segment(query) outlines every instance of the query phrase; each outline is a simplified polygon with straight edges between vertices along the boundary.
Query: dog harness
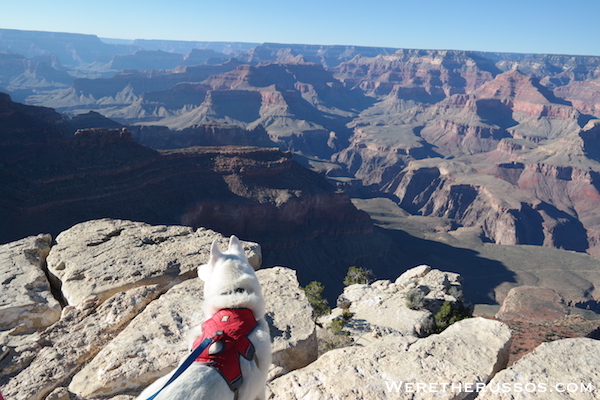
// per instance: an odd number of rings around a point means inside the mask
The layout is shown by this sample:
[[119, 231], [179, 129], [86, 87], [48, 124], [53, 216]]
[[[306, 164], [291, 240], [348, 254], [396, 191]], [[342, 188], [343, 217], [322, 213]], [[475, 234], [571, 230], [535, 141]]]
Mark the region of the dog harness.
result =
[[197, 348], [206, 338], [212, 338], [213, 342], [209, 347], [202, 351], [195, 361], [208, 365], [216, 369], [224, 378], [232, 391], [236, 392], [241, 385], [243, 380], [240, 363], [240, 355], [249, 360], [255, 359], [255, 349], [248, 336], [258, 324], [252, 311], [248, 309], [223, 309], [216, 313], [202, 324], [202, 336], [194, 341], [193, 347]]

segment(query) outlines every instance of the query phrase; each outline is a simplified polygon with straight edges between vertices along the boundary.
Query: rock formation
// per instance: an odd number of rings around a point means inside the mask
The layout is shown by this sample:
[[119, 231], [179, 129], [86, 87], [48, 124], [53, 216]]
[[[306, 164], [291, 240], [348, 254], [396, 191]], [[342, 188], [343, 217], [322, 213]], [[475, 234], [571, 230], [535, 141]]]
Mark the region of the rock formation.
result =
[[[320, 175], [301, 166], [293, 160], [292, 155], [273, 148], [239, 147], [199, 147], [159, 152], [134, 142], [129, 131], [123, 128], [111, 129], [80, 129], [71, 136], [68, 121], [49, 109], [19, 105], [4, 96], [0, 108], [6, 110], [0, 118], [7, 123], [0, 139], [0, 152], [4, 157], [0, 186], [4, 194], [0, 214], [5, 222], [0, 230], [0, 240], [5, 242], [41, 232], [55, 234], [79, 222], [102, 217], [123, 218], [158, 224], [184, 224], [194, 227], [204, 226], [241, 237], [261, 241], [272, 265], [285, 256], [286, 251], [317, 239], [346, 237], [349, 242], [372, 235], [373, 227], [367, 214], [356, 209], [347, 195], [339, 192]], [[220, 133], [231, 132], [233, 142], [248, 132], [238, 129], [213, 125], [204, 127], [205, 136], [214, 141], [228, 141]], [[347, 262], [369, 255], [354, 247]], [[24, 118], [28, 119], [31, 127], [16, 125]], [[344, 247], [353, 247], [337, 239], [333, 243]], [[299, 260], [297, 265], [309, 265], [309, 260]], [[84, 123], [80, 118], [75, 124]]]
[[132, 135], [137, 142], [154, 149], [173, 149], [197, 146], [229, 146], [233, 145], [240, 146], [276, 147], [275, 143], [270, 139], [262, 124], [253, 129], [247, 130], [235, 125], [225, 124], [220, 124], [213, 122], [208, 122], [190, 127], [179, 131], [171, 131], [165, 127], [140, 126], [129, 127], [132, 131]]
[[0, 259], [0, 282], [2, 282], [2, 290], [0, 294], [0, 330], [12, 329], [17, 326], [21, 326], [27, 330], [42, 329], [56, 322], [60, 316], [60, 305], [53, 295], [44, 271], [45, 261], [50, 249], [52, 238], [47, 234], [27, 238], [1, 246]]
[[[273, 264], [299, 260], [317, 272], [323, 263], [332, 267], [365, 261], [365, 254], [380, 256], [390, 253], [389, 239], [365, 241], [362, 235], [371, 228], [339, 193], [311, 196], [308, 189], [286, 184], [308, 179], [290, 159], [270, 151], [246, 150], [223, 157], [236, 164], [241, 157], [260, 169], [273, 167], [272, 162], [257, 162], [257, 158], [279, 157], [291, 166], [286, 178], [266, 188], [264, 182], [251, 181], [246, 167], [235, 173], [210, 174], [210, 190], [227, 193], [227, 205], [206, 201], [205, 192], [189, 184], [206, 170], [197, 168], [206, 158], [223, 160], [217, 151], [154, 152], [134, 145], [126, 134], [118, 151], [113, 133], [74, 151], [62, 141], [79, 129], [128, 127], [134, 139], [157, 149], [202, 145], [276, 145], [282, 150], [299, 153], [305, 164], [326, 174], [342, 188], [360, 196], [385, 193], [415, 216], [444, 219], [450, 236], [464, 237], [463, 232], [475, 232], [483, 241], [506, 245], [535, 245], [600, 255], [598, 174], [600, 157], [597, 91], [600, 77], [600, 57], [334, 46], [143, 41], [118, 46], [105, 43], [90, 35], [55, 35], [3, 30], [0, 47], [24, 56], [7, 55], [3, 79], [29, 103], [55, 107], [61, 112], [84, 115], [70, 119], [48, 110], [15, 105], [5, 96], [0, 99], [14, 145], [38, 141], [36, 146], [14, 147], [2, 136], [4, 161], [25, 171], [37, 170], [26, 176], [8, 173], [0, 215], [12, 230], [3, 242], [42, 232], [56, 233], [79, 221], [103, 216], [141, 220], [152, 223], [187, 223], [232, 233], [233, 219], [249, 239], [260, 241]], [[69, 222], [76, 195], [66, 204], [62, 182], [82, 188], [92, 195], [82, 197], [87, 208], [101, 211]], [[84, 181], [100, 177], [106, 189], [114, 173], [116, 192], [107, 193]], [[78, 78], [67, 88], [62, 80], [76, 65]], [[565, 297], [569, 303], [597, 302], [587, 293], [585, 299]], [[32, 219], [48, 226], [64, 223], [56, 232], [30, 223]], [[334, 284], [342, 273], [330, 267], [337, 276], [326, 276], [327, 285]], [[169, 171], [173, 180], [157, 178], [157, 171]], [[149, 210], [137, 205], [151, 199], [155, 203]], [[131, 174], [137, 175], [145, 184], [135, 186]], [[67, 167], [71, 153], [81, 157]], [[114, 70], [122, 67], [171, 68]], [[336, 222], [314, 222], [325, 215]], [[61, 152], [47, 142], [60, 141]], [[306, 282], [308, 276], [298, 269], [300, 280]], [[503, 285], [500, 300], [511, 287]], [[112, 211], [120, 204], [127, 204], [116, 214]], [[192, 165], [194, 174], [181, 173]], [[322, 239], [334, 239], [342, 232], [344, 241]], [[297, 221], [315, 219], [306, 226]], [[24, 65], [32, 81], [23, 76]], [[381, 265], [374, 257], [368, 262]]]
[[545, 288], [528, 286], [520, 286], [510, 290], [505, 298], [499, 311], [496, 315], [496, 319], [529, 322], [539, 322], [554, 321], [567, 315], [568, 311], [563, 299], [553, 290]]
[[[435, 331], [435, 325], [434, 314], [438, 312], [443, 303], [447, 301], [458, 306], [464, 304], [462, 289], [462, 281], [460, 275], [433, 269], [425, 264], [406, 271], [393, 282], [387, 280], [377, 281], [371, 284], [353, 285], [346, 287], [343, 292], [337, 300], [338, 306], [325, 320], [340, 318], [345, 312], [349, 312], [353, 315], [346, 321], [347, 330], [355, 339], [370, 342], [370, 338], [384, 332], [388, 333], [394, 332], [406, 337], [411, 336], [426, 336]], [[375, 306], [380, 312], [372, 313]]]
[[[434, 197], [417, 201], [437, 204], [432, 208], [411, 207], [411, 211], [429, 215], [457, 216], [455, 225], [483, 228], [487, 239], [499, 243], [534, 244], [597, 254], [600, 238], [596, 214], [595, 177], [599, 170], [597, 149], [592, 145], [595, 129], [585, 124], [600, 116], [594, 95], [600, 73], [599, 57], [500, 54], [446, 50], [413, 50], [330, 46], [283, 45], [268, 43], [253, 47], [224, 45], [219, 48], [206, 43], [192, 55], [193, 43], [139, 42], [129, 49], [94, 45], [97, 51], [113, 51], [111, 68], [136, 67], [138, 61], [155, 62], [154, 70], [124, 70], [109, 77], [95, 76], [77, 78], [70, 88], [28, 96], [28, 102], [75, 113], [96, 109], [121, 122], [145, 124], [132, 130], [135, 138], [158, 149], [202, 144], [272, 145], [302, 153], [317, 167], [339, 178], [342, 188], [355, 177], [368, 187], [398, 196], [400, 204], [412, 206], [416, 199], [399, 196], [398, 182], [412, 175], [410, 163], [433, 157], [452, 158], [465, 165], [463, 180], [471, 180], [476, 173], [479, 185], [470, 188], [459, 184], [429, 194]], [[236, 58], [216, 64], [190, 65], [188, 60], [206, 61], [198, 54], [215, 50]], [[510, 182], [509, 196], [499, 194], [491, 176]], [[240, 131], [219, 129], [219, 136], [213, 134], [213, 121], [236, 125]], [[7, 45], [15, 45], [14, 38], [28, 35], [10, 30], [5, 38]], [[450, 190], [461, 193], [452, 205], [443, 203]], [[504, 203], [510, 195], [509, 205], [487, 213], [482, 207]], [[73, 41], [93, 44], [93, 37], [73, 37]], [[29, 35], [38, 46], [43, 35]], [[186, 48], [185, 53], [168, 52], [172, 49]]]
[[365, 91], [374, 93], [379, 96], [401, 91], [398, 95], [404, 99], [416, 100], [425, 103], [434, 103], [450, 95], [461, 93], [467, 93], [484, 82], [491, 79], [500, 71], [491, 61], [472, 52], [455, 51], [407, 50], [401, 49], [390, 55], [378, 55], [374, 57], [368, 57], [358, 56], [351, 60], [342, 64], [335, 68], [337, 78], [351, 87], [359, 87]]
[[[193, 230], [182, 226], [153, 226], [129, 221], [111, 220], [98, 220], [84, 223], [62, 233], [52, 248], [44, 241], [48, 236], [35, 237], [1, 246], [2, 253], [10, 260], [21, 257], [37, 258], [37, 264], [29, 267], [38, 271], [42, 277], [30, 273], [17, 279], [5, 279], [2, 284], [2, 298], [17, 300], [20, 304], [13, 304], [20, 316], [1, 328], [1, 343], [2, 393], [10, 399], [44, 399], [49, 394], [65, 388], [86, 398], [138, 392], [153, 380], [175, 366], [186, 351], [186, 332], [202, 320], [201, 308], [203, 283], [195, 277], [197, 267], [207, 261], [210, 244], [213, 240], [227, 241], [225, 237], [206, 229]], [[273, 343], [274, 364], [281, 373], [300, 368], [317, 358], [317, 346], [312, 311], [298, 284], [294, 271], [284, 268], [271, 268], [257, 271], [267, 302], [267, 312]], [[261, 249], [257, 244], [245, 242], [246, 254], [256, 269], [261, 265]], [[40, 324], [39, 309], [45, 308], [48, 319], [54, 311], [55, 320]], [[60, 307], [50, 294], [50, 282], [59, 300], [66, 299], [60, 313]], [[20, 298], [29, 294], [31, 304], [21, 304]], [[46, 280], [44, 270], [49, 271], [50, 281]]]
[[[417, 340], [400, 336], [388, 335], [364, 347], [357, 346], [333, 350], [320, 357], [317, 361], [304, 368], [285, 375], [269, 383], [270, 399], [343, 398], [354, 399], [410, 399], [418, 393], [419, 398], [432, 398], [455, 399], [465, 395], [467, 386], [473, 390], [477, 383], [487, 381], [506, 365], [510, 332], [506, 325], [491, 320], [471, 319], [456, 323], [441, 334]], [[461, 389], [452, 389], [452, 385], [462, 385]]]
[[[584, 338], [568, 339], [542, 344], [533, 352], [525, 356], [509, 368], [498, 373], [488, 384], [477, 398], [482, 399], [525, 399], [535, 395], [545, 399], [593, 399], [598, 397], [598, 372], [597, 368], [600, 342], [596, 340]], [[586, 363], [590, 368], [580, 368]]]
[[[41, 273], [1, 282], [3, 296], [22, 296], [13, 291], [17, 286], [41, 307], [47, 307], [51, 295], [40, 296], [40, 281], [45, 281], [44, 292], [53, 292], [55, 309], [61, 309], [55, 321], [40, 325], [36, 307], [23, 304], [20, 319], [0, 329], [0, 389], [7, 399], [72, 400], [132, 400], [146, 385], [173, 368], [186, 353], [186, 332], [202, 320], [203, 283], [195, 276], [195, 267], [206, 261], [211, 240], [225, 241], [226, 237], [205, 228], [195, 230], [182, 226], [153, 226], [137, 222], [103, 219], [83, 223], [61, 233], [52, 248], [47, 234], [0, 246], [1, 260]], [[273, 346], [273, 361], [267, 390], [269, 398], [288, 399], [339, 397], [355, 399], [420, 398], [464, 399], [499, 385], [519, 383], [518, 376], [532, 376], [544, 383], [583, 383], [588, 388], [597, 384], [596, 340], [588, 339], [569, 339], [545, 344], [506, 370], [511, 332], [503, 322], [473, 317], [455, 323], [440, 334], [428, 335], [422, 323], [439, 310], [441, 303], [463, 301], [460, 276], [423, 265], [406, 271], [394, 281], [377, 281], [369, 285], [353, 285], [346, 288], [338, 303], [352, 314], [346, 327], [356, 339], [355, 344], [329, 351], [318, 358], [317, 349], [318, 332], [312, 318], [312, 309], [298, 283], [295, 272], [285, 267], [258, 269], [257, 274], [265, 296]], [[261, 250], [257, 243], [244, 242], [244, 248], [255, 268], [260, 268]], [[404, 311], [416, 302], [421, 308], [413, 319]], [[568, 368], [547, 368], [548, 365], [562, 365], [569, 358]], [[409, 293], [419, 293], [418, 298], [409, 298]]]

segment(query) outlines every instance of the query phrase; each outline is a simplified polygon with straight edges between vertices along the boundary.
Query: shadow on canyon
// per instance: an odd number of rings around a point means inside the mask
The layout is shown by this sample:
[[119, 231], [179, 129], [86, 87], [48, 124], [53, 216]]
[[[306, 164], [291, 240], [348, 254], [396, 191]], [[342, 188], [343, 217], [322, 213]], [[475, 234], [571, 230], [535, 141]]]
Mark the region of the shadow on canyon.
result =
[[426, 264], [436, 269], [460, 274], [464, 278], [463, 288], [466, 299], [475, 304], [496, 304], [494, 290], [503, 283], [516, 283], [516, 275], [501, 262], [481, 257], [477, 251], [470, 249], [455, 247], [435, 241], [415, 237], [404, 231], [377, 227], [377, 231], [391, 239], [389, 252], [384, 261], [385, 267], [382, 271], [381, 266], [373, 265], [368, 266], [378, 279], [396, 279], [403, 271], [422, 264]]
[[482, 257], [475, 250], [451, 246], [440, 242], [418, 238], [402, 230], [375, 227], [372, 234], [347, 235], [343, 238], [323, 235], [298, 243], [293, 247], [283, 249], [263, 248], [263, 266], [284, 265], [296, 270], [300, 284], [304, 286], [313, 281], [320, 281], [325, 287], [324, 296], [334, 308], [337, 299], [344, 289], [343, 281], [349, 267], [354, 266], [372, 270], [375, 280], [388, 279], [393, 281], [405, 271], [419, 265], [426, 264], [436, 269], [460, 274], [464, 280], [463, 288], [466, 299], [473, 304], [496, 304], [494, 290], [503, 283], [516, 283], [515, 273], [507, 268], [503, 263]]

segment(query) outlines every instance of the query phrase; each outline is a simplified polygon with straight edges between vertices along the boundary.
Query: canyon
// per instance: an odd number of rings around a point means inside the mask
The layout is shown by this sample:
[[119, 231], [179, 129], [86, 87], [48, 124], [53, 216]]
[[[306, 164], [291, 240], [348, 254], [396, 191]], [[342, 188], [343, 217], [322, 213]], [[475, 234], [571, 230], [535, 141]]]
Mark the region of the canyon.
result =
[[[389, 278], [408, 263], [393, 264], [395, 243], [379, 220], [375, 224], [347, 198], [387, 197], [404, 213], [400, 225], [410, 226], [413, 237], [454, 237], [459, 246], [534, 246], [565, 251], [565, 255], [600, 257], [599, 182], [600, 57], [339, 46], [155, 41], [107, 42], [93, 36], [0, 30], [0, 63], [7, 66], [0, 77], [0, 89], [13, 97], [2, 97], [3, 117], [17, 124], [14, 114], [36, 111], [50, 128], [17, 129], [3, 135], [3, 153], [19, 173], [2, 171], [8, 184], [3, 216], [13, 232], [3, 234], [3, 242], [39, 232], [54, 233], [84, 219], [103, 217], [130, 218], [155, 223], [203, 224], [228, 234], [234, 231], [260, 242], [284, 264], [306, 252], [282, 251], [340, 235], [341, 263], [321, 246], [300, 264], [317, 274], [314, 264], [323, 259], [330, 265], [362, 264]], [[479, 300], [499, 301], [516, 282], [532, 284], [512, 261], [512, 255], [500, 260], [518, 278], [487, 295], [475, 294]], [[595, 307], [599, 299], [591, 278], [568, 301]], [[76, 222], [69, 209], [77, 198], [89, 203]], [[33, 141], [22, 149], [12, 145], [23, 139]], [[196, 188], [192, 176], [204, 178]], [[302, 283], [311, 275], [298, 273]], [[328, 271], [324, 280], [334, 282]]]

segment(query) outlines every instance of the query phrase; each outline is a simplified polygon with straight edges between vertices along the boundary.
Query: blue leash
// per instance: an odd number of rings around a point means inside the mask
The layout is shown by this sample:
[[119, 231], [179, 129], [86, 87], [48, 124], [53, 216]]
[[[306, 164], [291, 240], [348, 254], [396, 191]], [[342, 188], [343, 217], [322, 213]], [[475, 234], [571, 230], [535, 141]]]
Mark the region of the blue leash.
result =
[[147, 400], [152, 400], [163, 390], [169, 385], [187, 369], [200, 355], [205, 349], [213, 343], [214, 339], [212, 338], [207, 338], [202, 341], [200, 345], [193, 350], [184, 361], [177, 369], [170, 379], [165, 383], [163, 387], [159, 389], [156, 393], [149, 397]]

